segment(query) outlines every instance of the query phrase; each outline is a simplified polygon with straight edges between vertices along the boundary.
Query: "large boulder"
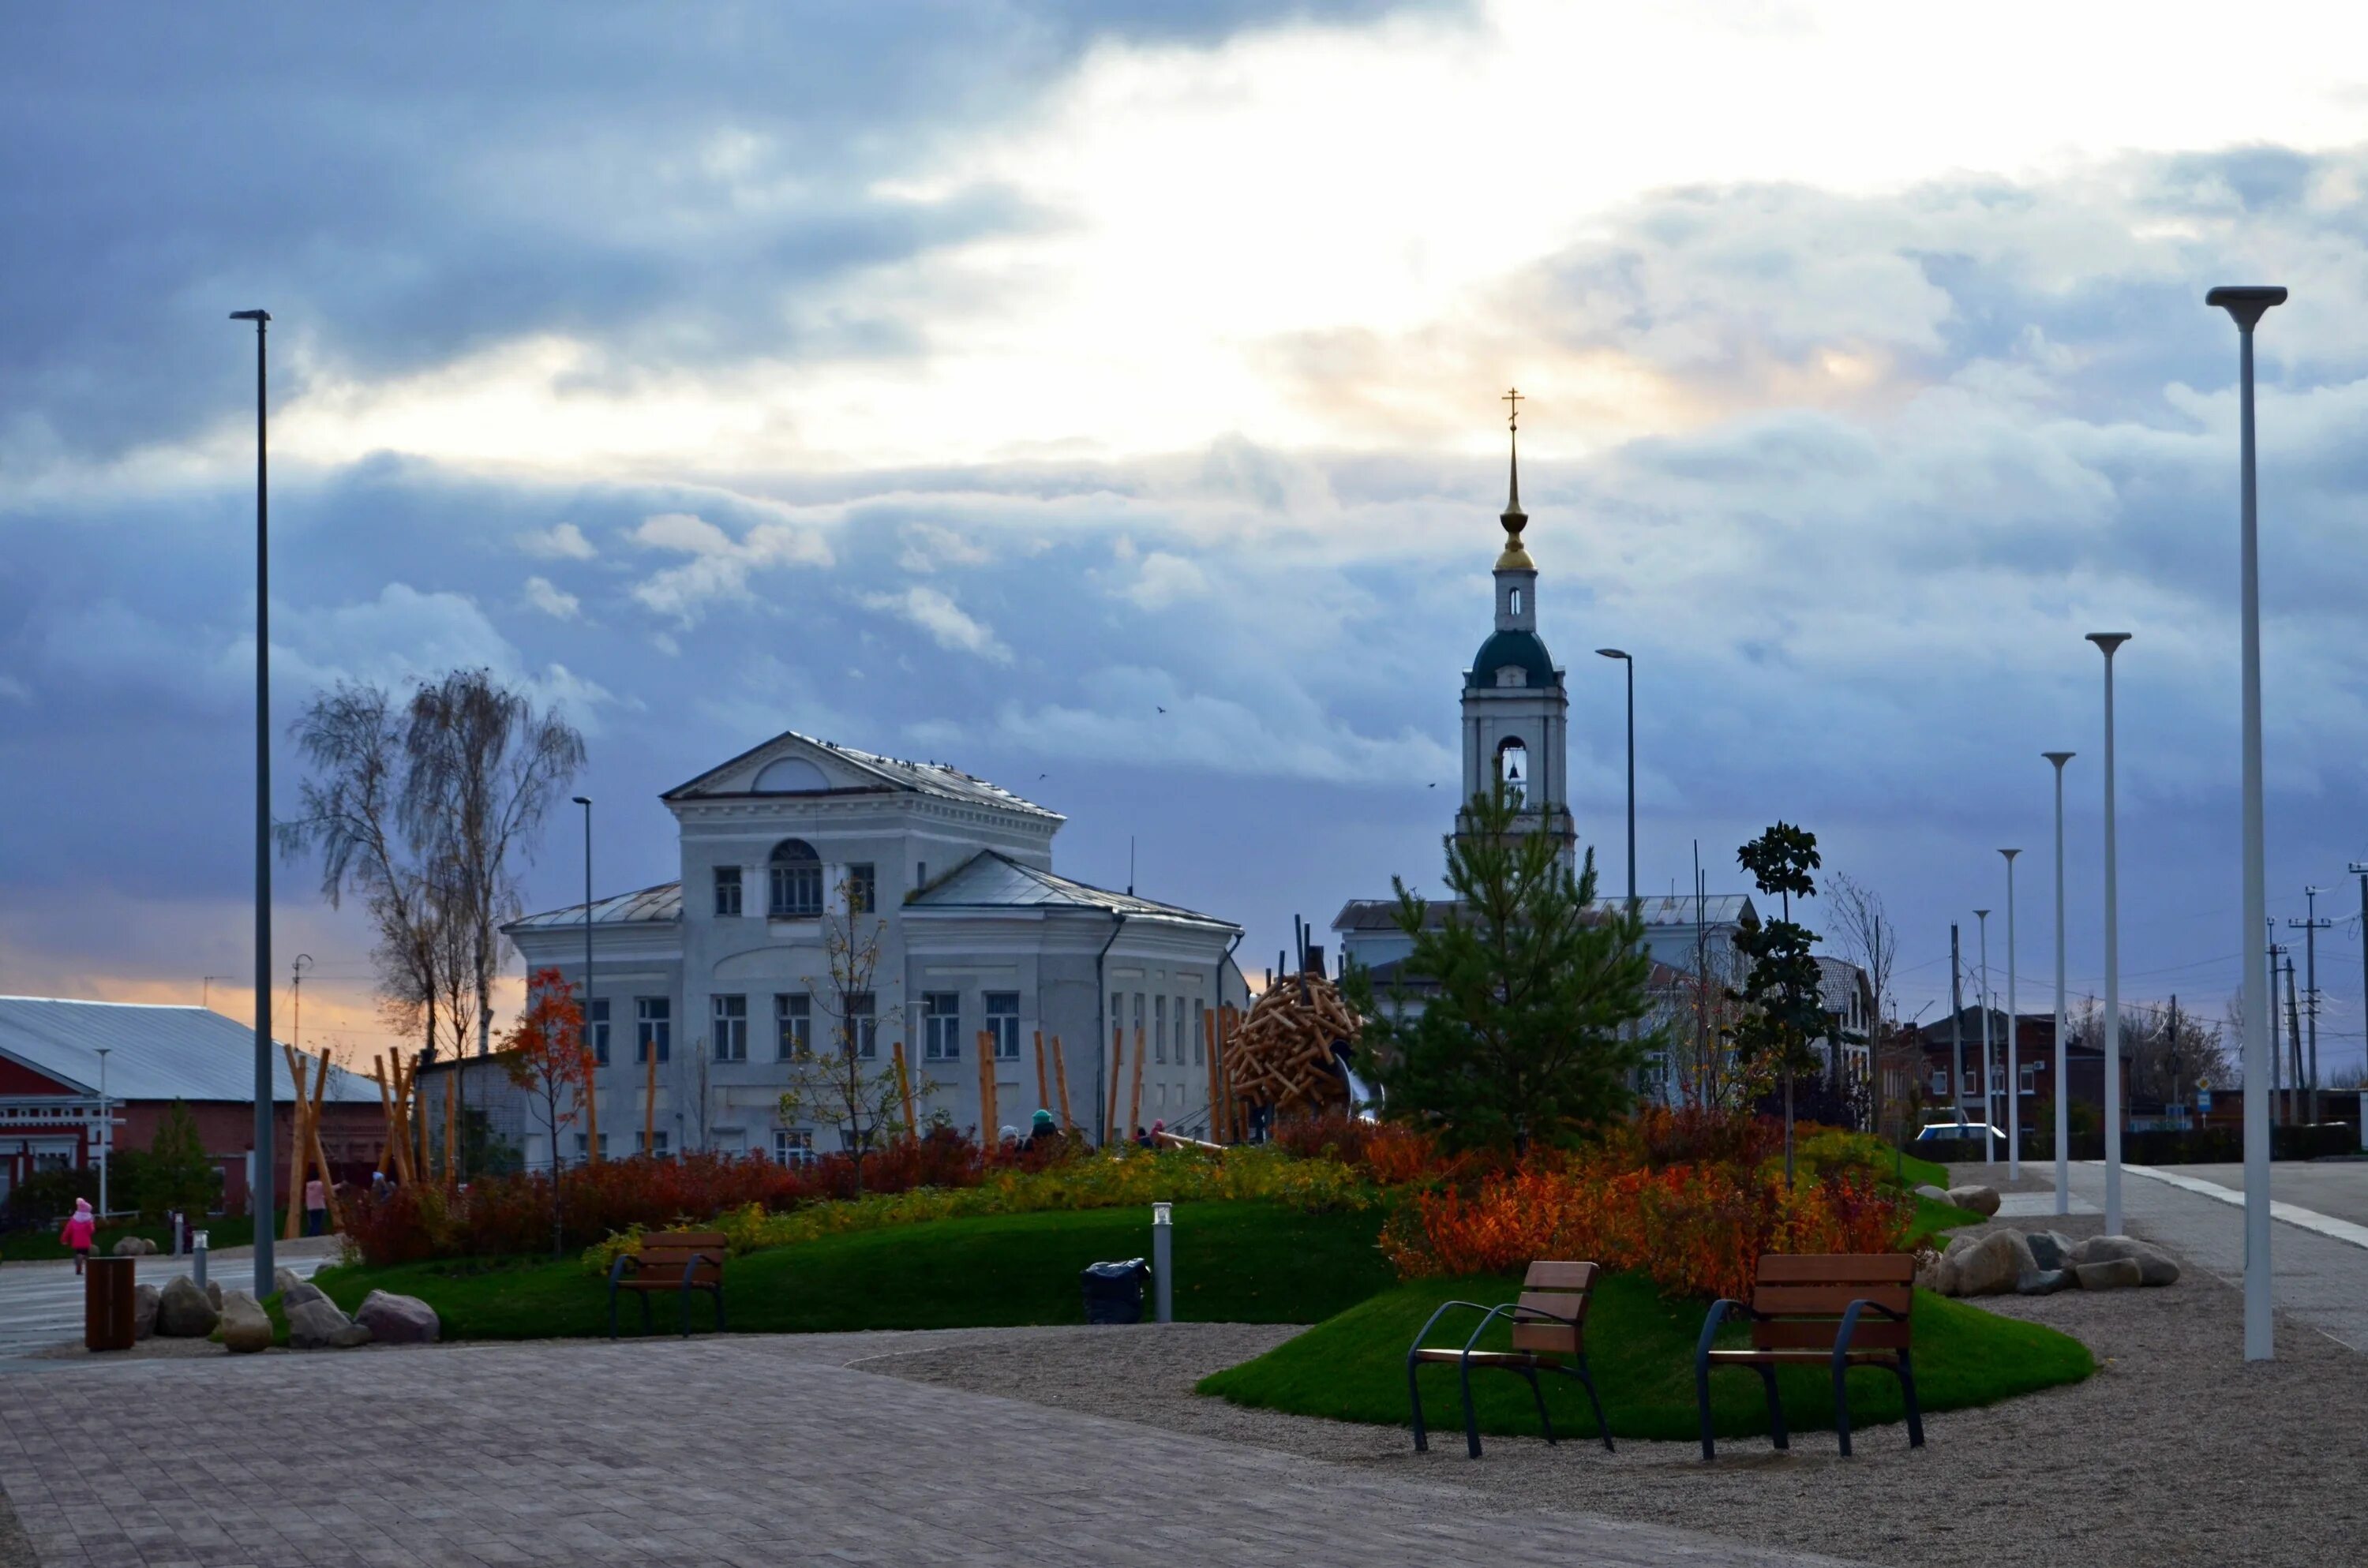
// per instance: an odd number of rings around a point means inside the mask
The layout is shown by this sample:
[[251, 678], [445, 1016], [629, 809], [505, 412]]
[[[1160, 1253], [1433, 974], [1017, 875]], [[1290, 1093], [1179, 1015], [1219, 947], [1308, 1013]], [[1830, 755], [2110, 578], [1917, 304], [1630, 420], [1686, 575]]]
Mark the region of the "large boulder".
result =
[[439, 1338], [440, 1322], [431, 1306], [417, 1298], [374, 1290], [364, 1300], [355, 1314], [355, 1322], [369, 1329], [376, 1341], [391, 1344], [421, 1344], [436, 1342]]
[[1976, 1185], [1950, 1187], [1945, 1194], [1947, 1201], [1956, 1207], [1971, 1210], [1986, 1217], [1995, 1216], [2000, 1206], [1999, 1196], [1994, 1188]]
[[2016, 1293], [2028, 1296], [2052, 1294], [2073, 1286], [2074, 1282], [2068, 1270], [2061, 1267], [2037, 1269], [2020, 1275], [2015, 1285]]
[[2072, 1271], [2081, 1290], [2096, 1290], [2138, 1287], [2143, 1283], [2143, 1274], [2137, 1260], [2130, 1258], [2118, 1258], [2076, 1265]]
[[1982, 1238], [1971, 1231], [1961, 1231], [1952, 1234], [1944, 1247], [1942, 1256], [1953, 1258], [1961, 1256], [1976, 1245]]
[[218, 1280], [209, 1280], [205, 1287], [205, 1293], [210, 1304], [218, 1314], [222, 1311], [223, 1300], [222, 1288]]
[[284, 1270], [279, 1270], [279, 1295], [283, 1313], [302, 1303], [326, 1301], [325, 1293], [311, 1282], [297, 1278]]
[[370, 1329], [352, 1322], [336, 1304], [315, 1290], [313, 1298], [286, 1309], [290, 1346], [305, 1349], [349, 1347], [368, 1343], [373, 1338]]
[[135, 1285], [133, 1299], [133, 1324], [135, 1340], [144, 1340], [154, 1335], [159, 1309], [160, 1292], [156, 1285], [142, 1283]]
[[2121, 1260], [2135, 1261], [2140, 1267], [2143, 1284], [2152, 1287], [2166, 1286], [2176, 1282], [2180, 1276], [2180, 1267], [2169, 1255], [2136, 1238], [2125, 1235], [2106, 1235], [2087, 1239], [2075, 1249], [2075, 1263], [2090, 1263]]
[[2060, 1233], [2050, 1231], [2029, 1233], [2026, 1238], [2040, 1270], [2058, 1270], [2068, 1267], [2073, 1260], [2074, 1243]]
[[1919, 1260], [1914, 1286], [1941, 1295], [1954, 1296], [1959, 1293], [1957, 1265], [1953, 1258], [1927, 1255]]
[[110, 1251], [114, 1256], [138, 1256], [154, 1255], [157, 1250], [155, 1244], [147, 1238], [136, 1236], [125, 1236], [117, 1240]]
[[178, 1276], [166, 1282], [159, 1293], [154, 1331], [161, 1337], [200, 1338], [211, 1334], [219, 1319], [219, 1312], [206, 1290], [200, 1289], [188, 1276]]
[[1944, 1203], [1950, 1200], [1948, 1189], [1930, 1184], [1920, 1184], [1913, 1189], [1916, 1196]]
[[2001, 1294], [2014, 1290], [2022, 1275], [2036, 1271], [2032, 1251], [2021, 1232], [1993, 1231], [1954, 1257], [1961, 1295], [1969, 1296]]
[[225, 1292], [220, 1325], [221, 1337], [226, 1348], [233, 1354], [252, 1354], [269, 1348], [275, 1341], [275, 1329], [268, 1314], [253, 1296], [245, 1291]]

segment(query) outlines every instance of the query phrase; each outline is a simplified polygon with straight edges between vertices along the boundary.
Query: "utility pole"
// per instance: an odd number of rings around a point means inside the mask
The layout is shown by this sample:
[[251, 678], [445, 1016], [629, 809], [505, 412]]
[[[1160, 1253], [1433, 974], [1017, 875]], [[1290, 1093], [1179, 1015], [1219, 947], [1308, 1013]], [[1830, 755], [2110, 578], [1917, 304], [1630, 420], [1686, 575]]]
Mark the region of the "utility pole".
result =
[[2283, 1080], [2283, 1065], [2279, 1036], [2280, 1030], [2276, 993], [2278, 970], [2285, 949], [2274, 941], [2274, 921], [2269, 921], [2270, 939], [2267, 945], [2268, 974], [2266, 1022], [2270, 1069], [2269, 1083], [2270, 1103], [2274, 1121], [2282, 1125], [2291, 1120], [2283, 1098], [2285, 1091]]
[[1962, 1022], [1962, 971], [1960, 960], [1959, 927], [1952, 922], [1951, 929], [1952, 999], [1951, 1036], [1952, 1069], [1956, 1081], [1954, 1085], [1961, 1127], [1966, 1119], [1964, 1114], [1966, 1088]]
[[[2183, 1089], [2178, 1026], [2179, 1014], [2176, 994], [2169, 996], [2166, 1041], [2169, 1058], [2173, 1065], [2173, 1104], [2181, 1104]], [[2188, 1119], [2188, 1125], [2192, 1125], [2192, 1114]]]
[[2289, 1034], [2288, 1049], [2292, 1061], [2291, 1079], [2294, 1086], [2289, 1095], [2290, 1123], [2296, 1119], [2295, 1114], [2303, 1109], [2303, 1066], [2300, 1025], [2296, 997], [2294, 965], [2289, 949], [2285, 961], [2287, 980]]
[[[2313, 886], [2305, 886], [2306, 917], [2303, 922], [2288, 921], [2289, 928], [2300, 928], [2305, 932], [2305, 984], [2308, 1000], [2309, 1037], [2307, 1068], [2307, 1117], [2314, 1126], [2320, 1119], [2317, 1033], [2319, 994], [2316, 980], [2315, 942], [2317, 929], [2332, 927], [2332, 920], [2321, 921], [2316, 916], [2315, 903], [2317, 893], [2326, 890]], [[2368, 939], [2363, 939], [2363, 952], [2368, 952]]]

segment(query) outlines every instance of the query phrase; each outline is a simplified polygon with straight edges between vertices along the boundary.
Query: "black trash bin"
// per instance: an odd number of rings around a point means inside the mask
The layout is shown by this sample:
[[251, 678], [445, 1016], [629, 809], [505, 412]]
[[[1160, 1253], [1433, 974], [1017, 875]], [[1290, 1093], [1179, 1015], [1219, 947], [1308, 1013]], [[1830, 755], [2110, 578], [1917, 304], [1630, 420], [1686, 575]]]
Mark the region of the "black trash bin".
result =
[[1123, 1262], [1098, 1262], [1087, 1267], [1080, 1274], [1087, 1322], [1090, 1324], [1133, 1324], [1143, 1321], [1144, 1283], [1149, 1271], [1144, 1259], [1138, 1258]]

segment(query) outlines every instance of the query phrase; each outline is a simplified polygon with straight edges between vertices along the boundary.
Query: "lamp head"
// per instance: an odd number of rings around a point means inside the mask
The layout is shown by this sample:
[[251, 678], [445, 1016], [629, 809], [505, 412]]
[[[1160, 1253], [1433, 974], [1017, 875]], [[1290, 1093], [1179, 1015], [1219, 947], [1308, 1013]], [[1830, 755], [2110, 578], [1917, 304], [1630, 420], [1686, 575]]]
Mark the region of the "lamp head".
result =
[[591, 798], [580, 795], [572, 798], [573, 802], [586, 807], [590, 806], [592, 802]]
[[231, 312], [229, 319], [245, 321], [252, 321], [259, 324], [268, 323], [271, 318], [268, 311], [256, 309]]
[[2350, 874], [2368, 876], [2368, 862], [2359, 862], [2355, 861], [2348, 863], [2347, 869]]
[[2087, 634], [2087, 639], [2099, 646], [2109, 661], [2121, 645], [2130, 640], [2133, 634], [2125, 632], [2098, 632]]
[[2289, 290], [2280, 286], [2220, 286], [2208, 290], [2205, 304], [2226, 310], [2243, 333], [2250, 333], [2267, 310], [2286, 301]]
[[2014, 858], [2023, 851], [2019, 848], [2003, 848], [1998, 851], [2007, 860], [2010, 864]]
[[2044, 759], [2048, 760], [2060, 771], [2063, 767], [2078, 754], [2068, 751], [2051, 751], [2043, 753]]
[[1973, 912], [1976, 915], [1978, 920], [1985, 920], [1988, 913], [1991, 912], [1987, 909], [1977, 909]]
[[1626, 652], [1614, 648], [1600, 648], [1596, 651], [1599, 655], [1611, 659], [1626, 661], [1632, 657]]

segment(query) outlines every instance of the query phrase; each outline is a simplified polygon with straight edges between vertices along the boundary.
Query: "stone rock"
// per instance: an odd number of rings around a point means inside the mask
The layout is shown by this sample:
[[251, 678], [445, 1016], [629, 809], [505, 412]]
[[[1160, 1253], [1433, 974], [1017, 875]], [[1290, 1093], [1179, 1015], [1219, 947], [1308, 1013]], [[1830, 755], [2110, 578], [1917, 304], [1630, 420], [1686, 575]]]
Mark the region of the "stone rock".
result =
[[1913, 1189], [1916, 1196], [1944, 1203], [1949, 1200], [1948, 1189], [1930, 1184], [1920, 1184]]
[[308, 1281], [297, 1280], [284, 1287], [279, 1293], [283, 1312], [290, 1311], [301, 1304], [327, 1301], [325, 1293]]
[[273, 1288], [285, 1301], [289, 1292], [304, 1282], [290, 1269], [283, 1266], [274, 1269]]
[[178, 1276], [166, 1282], [159, 1293], [154, 1332], [163, 1337], [200, 1338], [211, 1334], [221, 1315], [207, 1291], [201, 1290], [188, 1276]]
[[368, 1328], [376, 1341], [392, 1344], [432, 1344], [439, 1338], [440, 1324], [432, 1307], [420, 1299], [374, 1290], [365, 1298], [355, 1314], [355, 1322]]
[[210, 1304], [218, 1315], [222, 1310], [223, 1298], [222, 1286], [218, 1280], [209, 1280], [205, 1288], [205, 1293]]
[[2071, 1287], [2074, 1283], [2069, 1271], [2062, 1267], [2033, 1269], [2020, 1276], [2015, 1284], [2015, 1293], [2029, 1296], [2052, 1294]]
[[1957, 1294], [1957, 1272], [1954, 1261], [1946, 1257], [1927, 1254], [1920, 1259], [1914, 1283], [1916, 1288], [1952, 1297]]
[[354, 1324], [336, 1304], [315, 1290], [313, 1298], [286, 1309], [290, 1344], [298, 1349], [341, 1348], [370, 1342], [372, 1336], [369, 1328]]
[[2157, 1287], [2176, 1283], [2180, 1272], [2178, 1263], [2167, 1254], [2136, 1238], [2124, 1235], [2105, 1235], [2088, 1239], [2076, 1247], [2074, 1262], [2082, 1264], [2123, 1260], [2138, 1264], [2144, 1286]]
[[2094, 1290], [2137, 1287], [2143, 1283], [2143, 1272], [2137, 1261], [2132, 1258], [2117, 1258], [2076, 1265], [2072, 1271], [2081, 1290]]
[[275, 1331], [269, 1317], [253, 1296], [244, 1290], [225, 1293], [220, 1324], [222, 1340], [227, 1349], [233, 1354], [252, 1354], [269, 1348], [274, 1342]]
[[1943, 1250], [1943, 1257], [1957, 1257], [1976, 1245], [1981, 1238], [1971, 1232], [1962, 1231], [1952, 1234]]
[[155, 1332], [161, 1293], [156, 1286], [142, 1283], [135, 1286], [133, 1302], [134, 1340], [143, 1340], [151, 1337]]
[[136, 1236], [125, 1236], [118, 1240], [111, 1249], [112, 1256], [138, 1256], [154, 1255], [157, 1250], [154, 1243], [147, 1238]]
[[1995, 1216], [2000, 1206], [1999, 1195], [1993, 1188], [1981, 1186], [1966, 1186], [1947, 1188], [1946, 1199], [1952, 1205], [1976, 1212], [1986, 1217]]
[[2070, 1267], [2075, 1244], [2062, 1233], [2051, 1231], [2029, 1233], [2026, 1239], [2032, 1250], [2038, 1268], [2042, 1270], [2058, 1270]]
[[1968, 1297], [2008, 1293], [2015, 1289], [2021, 1275], [2036, 1271], [2032, 1252], [2021, 1232], [1995, 1231], [1983, 1237], [1954, 1258], [1960, 1284], [1959, 1293]]

